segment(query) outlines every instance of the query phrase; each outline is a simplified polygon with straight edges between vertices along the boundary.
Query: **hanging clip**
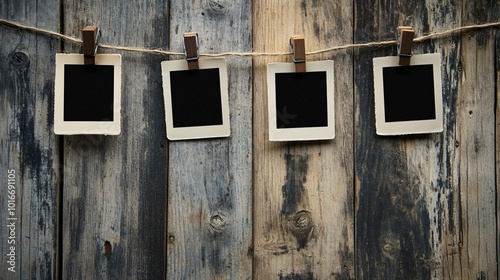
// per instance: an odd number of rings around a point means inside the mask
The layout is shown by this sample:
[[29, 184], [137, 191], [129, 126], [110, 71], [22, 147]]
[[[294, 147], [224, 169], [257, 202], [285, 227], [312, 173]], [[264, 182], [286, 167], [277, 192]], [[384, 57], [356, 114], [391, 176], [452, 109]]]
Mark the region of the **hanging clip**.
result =
[[292, 60], [295, 64], [295, 68], [296, 72], [306, 72], [306, 64], [305, 47], [305, 43], [304, 36], [300, 35], [295, 35], [290, 38], [290, 50], [292, 53]]
[[195, 32], [187, 32], [185, 33], [184, 34], [184, 50], [189, 70], [195, 70], [199, 68], [198, 61], [199, 57], [197, 52], [198, 52], [199, 43], [198, 34]]
[[399, 65], [405, 66], [409, 66], [410, 64], [410, 59], [412, 55], [412, 50], [411, 52], [413, 42], [414, 32], [411, 26], [400, 26], [398, 27], [397, 36], [397, 45], [399, 60]]
[[84, 64], [87, 65], [95, 65], [95, 57], [97, 53], [98, 46], [101, 33], [99, 28], [95, 26], [86, 26], [82, 31], [83, 42]]

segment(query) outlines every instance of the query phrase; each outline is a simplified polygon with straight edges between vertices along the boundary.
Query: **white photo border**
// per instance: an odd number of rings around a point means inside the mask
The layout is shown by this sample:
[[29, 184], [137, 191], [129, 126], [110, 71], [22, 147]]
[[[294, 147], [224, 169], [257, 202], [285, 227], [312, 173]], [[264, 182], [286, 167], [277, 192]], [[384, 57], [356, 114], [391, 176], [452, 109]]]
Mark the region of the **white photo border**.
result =
[[113, 112], [113, 121], [64, 121], [64, 91], [65, 69], [65, 65], [84, 65], [84, 56], [81, 54], [56, 54], [55, 90], [54, 105], [54, 133], [58, 135], [96, 134], [107, 135], [119, 135], [121, 131], [121, 55], [117, 54], [99, 54], [95, 56], [95, 65], [109, 65], [114, 66], [114, 83], [113, 87], [114, 91]]
[[276, 81], [275, 77], [277, 73], [290, 73], [295, 72], [295, 63], [269, 63], [267, 69], [268, 97], [268, 111], [269, 141], [296, 141], [319, 140], [329, 140], [334, 139], [335, 135], [334, 90], [334, 64], [332, 60], [325, 60], [323, 61], [318, 61], [306, 62], [306, 72], [326, 72], [327, 90], [327, 115], [328, 125], [324, 127], [282, 128], [278, 130], [276, 120], [277, 115], [276, 106]]
[[435, 114], [436, 118], [431, 120], [404, 121], [398, 122], [385, 122], [384, 91], [383, 76], [383, 68], [399, 66], [398, 61], [398, 56], [384, 57], [373, 58], [374, 84], [375, 112], [376, 126], [376, 131], [377, 135], [402, 135], [413, 134], [436, 133], [443, 131], [442, 85], [441, 74], [441, 55], [438, 53], [431, 53], [433, 54], [412, 55], [410, 66], [419, 65], [433, 65], [433, 70], [435, 109]]
[[163, 87], [165, 107], [166, 132], [168, 140], [184, 140], [209, 138], [230, 137], [230, 122], [229, 101], [228, 78], [226, 62], [225, 58], [217, 58], [215, 59], [201, 59], [198, 61], [199, 69], [212, 69], [217, 68], [219, 71], [222, 113], [222, 125], [193, 126], [191, 127], [174, 127], [173, 123], [172, 106], [170, 80], [170, 72], [177, 71], [188, 70], [187, 60], [179, 60], [165, 61], [161, 62]]

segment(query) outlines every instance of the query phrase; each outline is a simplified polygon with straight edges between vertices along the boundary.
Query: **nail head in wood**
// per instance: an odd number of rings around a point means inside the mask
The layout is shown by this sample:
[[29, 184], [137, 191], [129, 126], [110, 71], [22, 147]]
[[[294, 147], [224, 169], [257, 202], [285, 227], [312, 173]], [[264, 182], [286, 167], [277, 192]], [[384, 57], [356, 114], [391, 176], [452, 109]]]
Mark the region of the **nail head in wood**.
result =
[[99, 28], [95, 26], [86, 26], [82, 31], [83, 44], [84, 64], [87, 65], [95, 65], [95, 56], [97, 52], [98, 43], [97, 41], [99, 33]]
[[188, 69], [191, 70], [197, 69], [199, 68], [198, 61], [198, 36], [196, 32], [188, 32], [184, 33], [184, 45], [187, 63], [188, 63]]
[[413, 32], [412, 27], [406, 26], [399, 26], [398, 29], [398, 47], [399, 65], [405, 66], [409, 66], [410, 65], [410, 61], [412, 54], [412, 47], [414, 35], [414, 30]]
[[290, 46], [292, 54], [292, 59], [295, 64], [295, 68], [296, 72], [306, 72], [306, 64], [305, 47], [305, 43], [304, 36], [300, 35], [295, 35], [290, 38]]

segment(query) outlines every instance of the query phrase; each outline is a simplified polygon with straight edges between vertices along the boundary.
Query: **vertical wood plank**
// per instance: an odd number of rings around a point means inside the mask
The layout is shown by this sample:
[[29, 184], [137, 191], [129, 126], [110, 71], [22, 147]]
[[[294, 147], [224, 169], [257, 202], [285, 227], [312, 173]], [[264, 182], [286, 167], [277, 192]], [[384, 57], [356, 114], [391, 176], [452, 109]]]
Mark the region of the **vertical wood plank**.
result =
[[[63, 279], [165, 279], [165, 243], [167, 152], [161, 79], [160, 63], [165, 57], [131, 52], [122, 52], [122, 127], [120, 136], [107, 136], [93, 135], [64, 137], [63, 245]], [[81, 30], [86, 25], [98, 25], [102, 32], [101, 42], [107, 44], [153, 48], [168, 46], [168, 1], [132, 1], [67, 1], [63, 3], [64, 33], [80, 38]], [[65, 52], [81, 53], [80, 46], [65, 43]], [[98, 53], [111, 53], [100, 49]]]
[[[252, 279], [252, 251], [251, 247], [252, 235], [252, 135], [252, 106], [251, 59], [247, 58], [227, 57], [229, 81], [231, 136], [227, 138], [169, 142], [169, 169], [167, 275], [169, 279]], [[246, 0], [230, 1], [176, 1], [170, 2], [171, 28], [171, 40], [170, 49], [182, 51], [183, 32], [198, 32], [200, 45], [199, 53], [218, 53], [228, 51], [251, 51], [251, 2]], [[183, 56], [171, 59], [184, 59]]]
[[[498, 212], [495, 199], [495, 182], [496, 178], [495, 159], [495, 126], [495, 60], [495, 30], [482, 30], [471, 34], [464, 34], [461, 38], [461, 63], [462, 69], [458, 91], [457, 116], [457, 140], [460, 144], [459, 158], [460, 162], [458, 171], [459, 177], [460, 199], [460, 215], [462, 219], [462, 244], [460, 252], [463, 278], [488, 279], [497, 279], [498, 275], [497, 257], [498, 247], [494, 246], [497, 236], [495, 223]], [[464, 8], [462, 21], [464, 25], [468, 25], [500, 20], [500, 8], [498, 4], [490, 1], [463, 1]]]
[[[435, 134], [383, 137], [376, 135], [373, 93], [373, 57], [396, 55], [396, 46], [380, 49], [361, 49], [355, 54], [356, 158], [356, 274], [358, 278], [381, 279], [403, 279], [456, 278], [452, 267], [458, 267], [459, 259], [454, 257], [457, 250], [459, 233], [456, 208], [459, 195], [456, 188], [455, 142], [456, 120], [455, 106], [457, 101], [456, 92], [458, 84], [458, 38], [454, 36], [413, 46], [415, 54], [440, 52], [442, 57], [444, 132]], [[461, 3], [457, 1], [385, 1], [375, 2], [356, 1], [356, 42], [378, 41], [394, 39], [398, 24], [412, 26], [418, 36], [455, 27], [461, 16]]]
[[497, 210], [496, 214], [497, 218], [497, 227], [496, 231], [497, 237], [497, 273], [500, 273], [500, 211], [497, 209], [500, 209], [500, 102], [500, 58], [500, 39], [500, 32], [496, 31], [496, 40], [495, 44], [496, 48], [496, 71], [496, 118], [496, 145], [495, 149], [496, 151], [496, 171], [497, 175], [496, 182], [496, 192]]
[[[356, 53], [356, 96], [357, 100], [356, 159], [357, 192], [356, 240], [357, 276], [363, 278], [418, 278], [427, 279], [431, 277], [453, 279], [496, 278], [495, 262], [496, 250], [490, 245], [495, 243], [495, 181], [494, 158], [490, 151], [494, 150], [494, 79], [492, 38], [484, 35], [483, 31], [477, 31], [479, 39], [468, 34], [443, 38], [421, 44], [413, 53], [441, 52], [442, 58], [444, 118], [444, 132], [439, 134], [397, 137], [379, 137], [375, 135], [373, 104], [373, 83], [370, 79], [373, 56], [395, 55], [395, 47], [382, 50], [362, 50]], [[356, 7], [357, 18], [356, 41], [386, 40], [391, 38], [396, 26], [403, 24], [413, 26], [418, 36], [455, 27], [465, 14], [462, 25], [491, 20], [499, 13], [487, 3], [476, 3], [472, 6], [464, 1], [425, 2], [415, 1], [397, 3], [381, 2], [376, 5], [358, 0]], [[476, 15], [474, 22], [464, 20], [471, 15]]]
[[[0, 30], [0, 95], [0, 145], [1, 149], [0, 160], [0, 177], [2, 181], [0, 208], [0, 216], [2, 220], [0, 224], [1, 248], [0, 274], [2, 279], [55, 279], [57, 274], [57, 208], [59, 181], [59, 138], [53, 134], [53, 120], [54, 58], [53, 53], [58, 50], [58, 41], [32, 32], [21, 31], [1, 25]], [[58, 1], [47, 0], [34, 3], [30, 1], [1, 1], [0, 6], [0, 17], [6, 19], [41, 28], [58, 31]], [[12, 253], [14, 253], [14, 272], [8, 270]], [[13, 179], [10, 190], [15, 192], [9, 192], [8, 178]], [[14, 215], [8, 215], [12, 209]]]
[[[348, 51], [306, 57], [307, 61], [329, 59], [334, 59], [336, 139], [329, 141], [286, 142], [269, 142], [268, 135], [266, 67], [269, 62], [291, 62], [291, 57], [260, 57], [254, 59], [254, 199], [254, 279], [307, 279], [354, 278], [354, 273], [353, 136], [352, 53]], [[353, 8], [351, 1], [272, 1], [260, 0], [254, 2], [254, 21], [253, 43], [255, 52], [288, 52], [290, 35], [304, 34], [306, 52], [336, 45], [351, 43], [353, 26], [352, 20]]]

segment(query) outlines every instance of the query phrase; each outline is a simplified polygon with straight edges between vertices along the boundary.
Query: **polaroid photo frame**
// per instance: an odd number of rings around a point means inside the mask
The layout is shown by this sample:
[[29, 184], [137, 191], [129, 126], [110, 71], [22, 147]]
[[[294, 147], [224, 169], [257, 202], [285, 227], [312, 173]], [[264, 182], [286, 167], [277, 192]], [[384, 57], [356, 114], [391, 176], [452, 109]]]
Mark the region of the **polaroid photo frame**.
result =
[[165, 115], [167, 130], [167, 138], [170, 140], [180, 140], [225, 137], [230, 136], [229, 100], [227, 70], [225, 59], [219, 58], [217, 59], [203, 59], [198, 61], [199, 69], [188, 70], [187, 60], [164, 61], [161, 63], [162, 71], [163, 85], [165, 108]]
[[443, 132], [442, 86], [441, 75], [441, 61], [439, 52], [434, 54], [412, 55], [410, 66], [398, 66], [398, 56], [373, 58], [376, 131], [377, 135], [396, 135], [415, 134]]
[[335, 135], [334, 116], [334, 65], [332, 60], [322, 61], [306, 62], [306, 72], [296, 73], [294, 63], [274, 63], [268, 64], [267, 72], [268, 92], [269, 141], [290, 141], [323, 140], [334, 139]]
[[117, 54], [98, 54], [95, 58], [95, 65], [84, 65], [84, 56], [80, 54], [56, 54], [56, 66], [54, 112], [54, 133], [60, 135], [94, 134], [111, 135], [119, 135], [121, 128], [120, 112], [121, 108], [121, 56]]

